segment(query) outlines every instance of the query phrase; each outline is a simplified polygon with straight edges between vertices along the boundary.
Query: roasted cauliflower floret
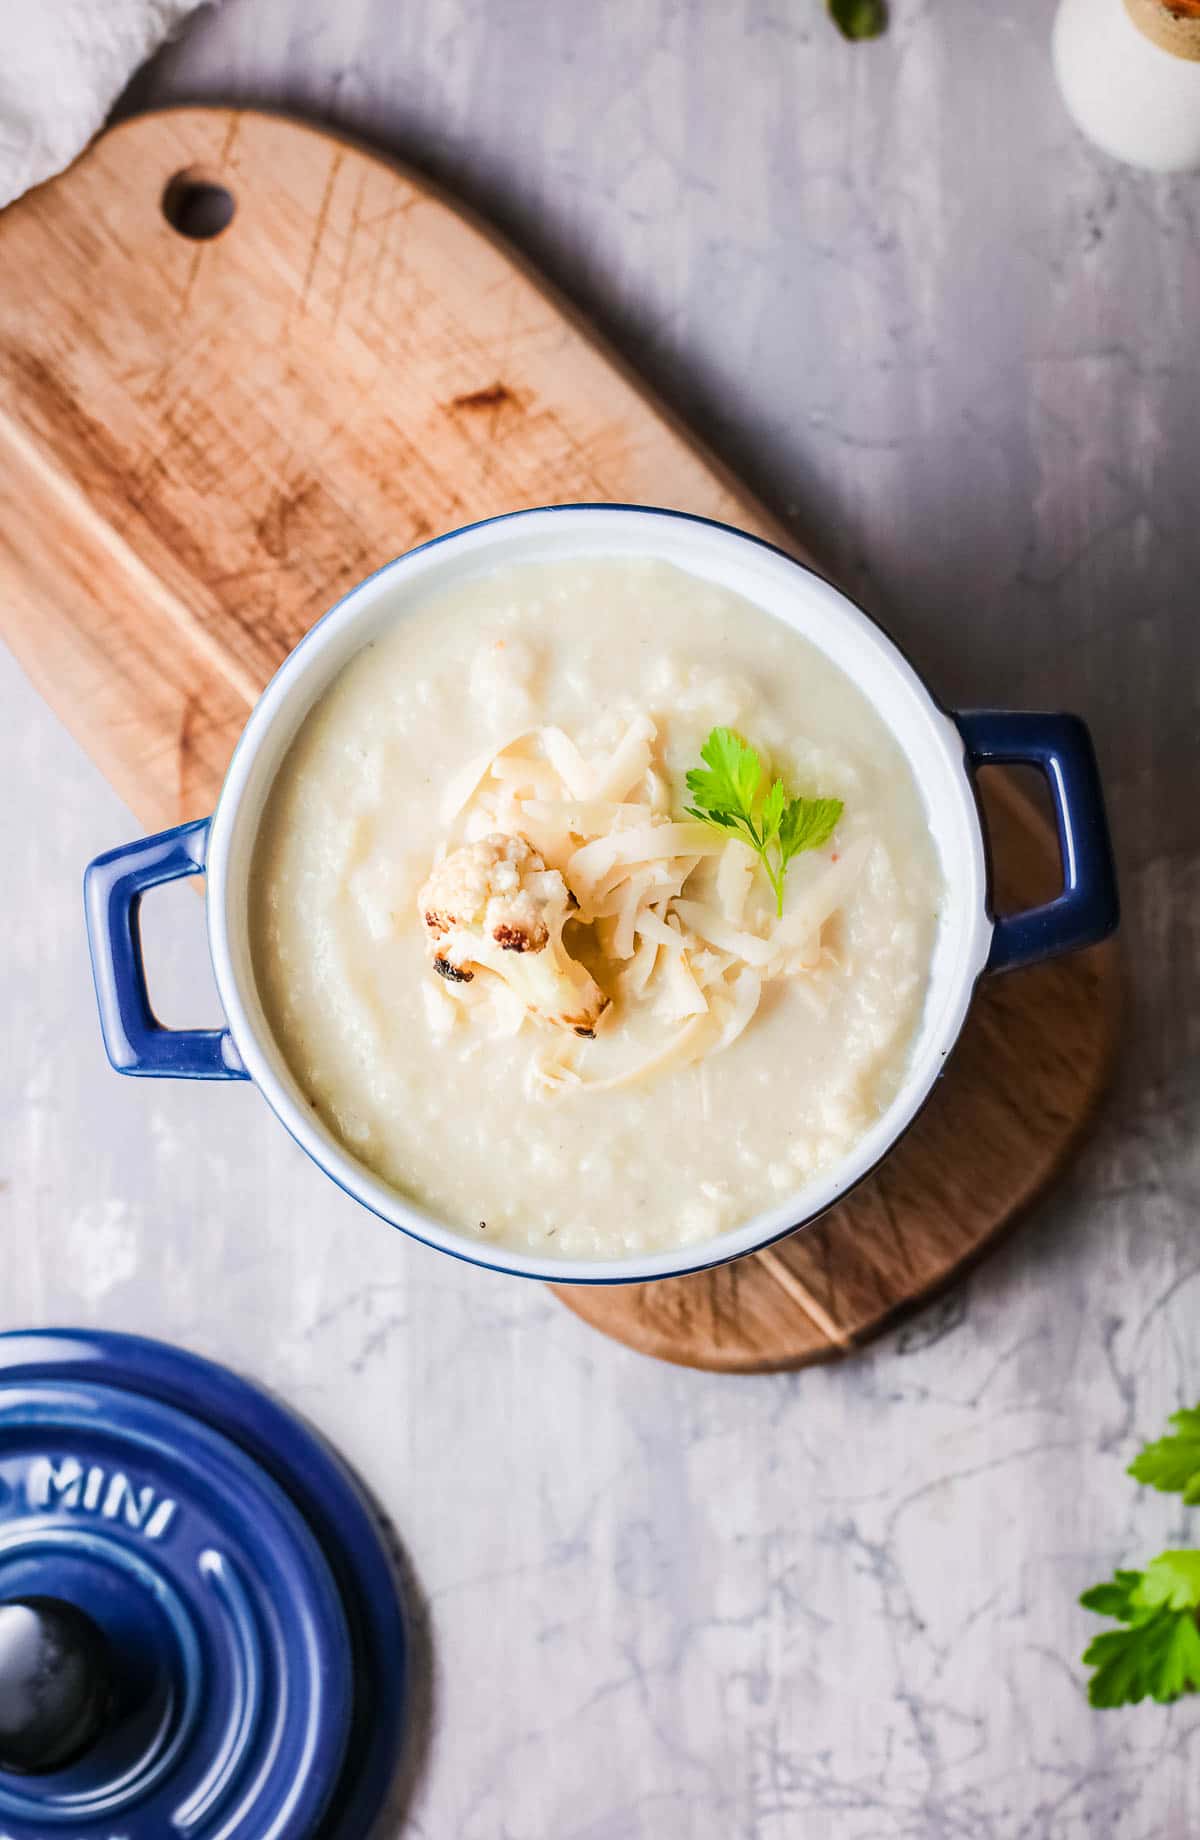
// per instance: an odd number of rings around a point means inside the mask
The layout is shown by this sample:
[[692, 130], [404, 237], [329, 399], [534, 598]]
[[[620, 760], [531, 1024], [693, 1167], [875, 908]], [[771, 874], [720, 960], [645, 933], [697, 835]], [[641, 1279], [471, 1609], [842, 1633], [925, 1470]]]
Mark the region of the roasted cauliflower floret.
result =
[[560, 872], [549, 869], [524, 837], [494, 834], [455, 850], [434, 868], [417, 899], [435, 972], [450, 981], [469, 982], [480, 969], [500, 976], [535, 1017], [589, 1037], [609, 1001], [584, 966], [569, 956], [562, 940], [563, 927], [576, 904]]

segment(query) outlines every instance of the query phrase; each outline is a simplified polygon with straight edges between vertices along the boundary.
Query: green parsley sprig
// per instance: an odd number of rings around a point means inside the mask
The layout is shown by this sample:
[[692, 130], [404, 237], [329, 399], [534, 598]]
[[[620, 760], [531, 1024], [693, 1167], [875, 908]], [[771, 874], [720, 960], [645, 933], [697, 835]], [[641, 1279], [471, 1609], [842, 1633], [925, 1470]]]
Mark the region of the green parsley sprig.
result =
[[[1200, 1689], [1200, 1551], [1186, 1549], [1165, 1551], [1140, 1570], [1117, 1570], [1112, 1580], [1083, 1592], [1079, 1603], [1095, 1613], [1114, 1618], [1122, 1627], [1097, 1635], [1084, 1653], [1083, 1662], [1094, 1669], [1087, 1692], [1092, 1706], [1110, 1708], [1150, 1698], [1163, 1704]], [[1142, 1484], [1181, 1495], [1186, 1505], [1200, 1504], [1200, 1407], [1178, 1411], [1170, 1419], [1174, 1432], [1144, 1447], [1127, 1471]]]
[[757, 853], [776, 896], [777, 914], [782, 917], [785, 879], [789, 862], [801, 852], [819, 848], [828, 841], [843, 813], [843, 802], [839, 799], [791, 797], [778, 777], [763, 791], [764, 774], [758, 753], [732, 730], [713, 728], [700, 752], [706, 768], [689, 770], [685, 780], [694, 804], [686, 808], [690, 817], [740, 836]]

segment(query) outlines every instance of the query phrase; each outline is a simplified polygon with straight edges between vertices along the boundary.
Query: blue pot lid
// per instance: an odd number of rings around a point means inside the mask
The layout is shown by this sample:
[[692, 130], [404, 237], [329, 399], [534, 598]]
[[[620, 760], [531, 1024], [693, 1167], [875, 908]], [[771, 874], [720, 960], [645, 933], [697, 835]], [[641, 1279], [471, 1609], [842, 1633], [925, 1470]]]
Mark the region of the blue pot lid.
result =
[[378, 1520], [346, 1467], [310, 1429], [263, 1393], [210, 1362], [140, 1337], [71, 1330], [0, 1335], [0, 1604], [58, 1602], [90, 1618], [111, 1667], [103, 1727], [67, 1765], [28, 1775], [0, 1762], [0, 1833], [8, 1840], [164, 1840], [365, 1840], [385, 1800], [402, 1747], [409, 1643], [397, 1576]]

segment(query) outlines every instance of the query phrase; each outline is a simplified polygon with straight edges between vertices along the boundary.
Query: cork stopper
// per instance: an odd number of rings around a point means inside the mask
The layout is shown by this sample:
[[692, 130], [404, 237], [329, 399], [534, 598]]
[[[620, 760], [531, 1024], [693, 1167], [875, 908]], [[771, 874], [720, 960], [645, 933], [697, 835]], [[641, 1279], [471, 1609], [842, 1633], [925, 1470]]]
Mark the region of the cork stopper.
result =
[[1153, 42], [1172, 55], [1200, 63], [1200, 0], [1125, 0], [1126, 9], [1137, 28]]

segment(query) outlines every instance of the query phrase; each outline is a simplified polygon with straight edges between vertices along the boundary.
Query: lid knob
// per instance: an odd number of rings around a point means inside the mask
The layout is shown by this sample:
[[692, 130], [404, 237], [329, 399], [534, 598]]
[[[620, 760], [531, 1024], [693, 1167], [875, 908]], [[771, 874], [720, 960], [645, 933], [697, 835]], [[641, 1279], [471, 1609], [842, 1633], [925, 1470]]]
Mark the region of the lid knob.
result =
[[0, 1603], [0, 1772], [35, 1775], [58, 1771], [87, 1751], [103, 1733], [110, 1715], [113, 1693], [111, 1657], [107, 1640], [91, 1618], [69, 1603], [52, 1597], [32, 1596]]

